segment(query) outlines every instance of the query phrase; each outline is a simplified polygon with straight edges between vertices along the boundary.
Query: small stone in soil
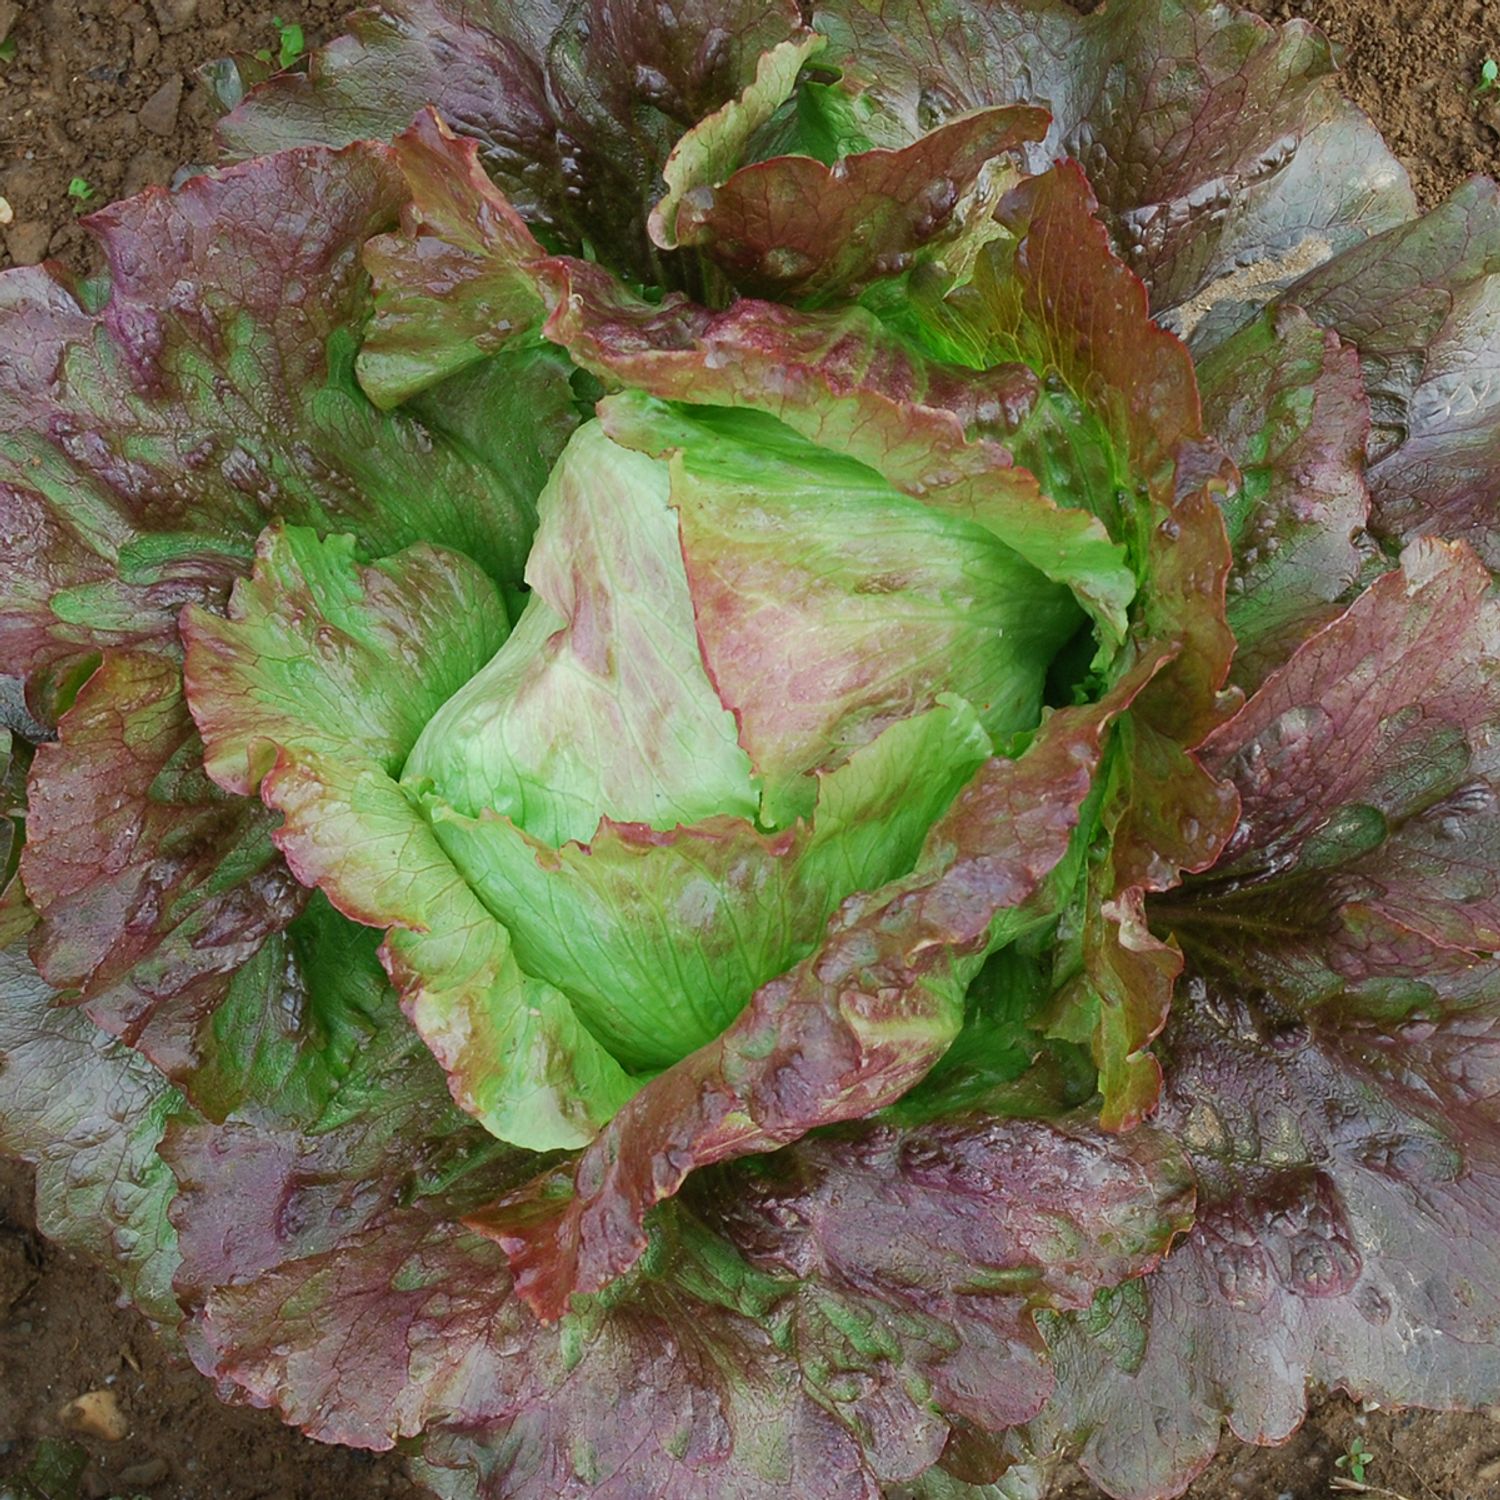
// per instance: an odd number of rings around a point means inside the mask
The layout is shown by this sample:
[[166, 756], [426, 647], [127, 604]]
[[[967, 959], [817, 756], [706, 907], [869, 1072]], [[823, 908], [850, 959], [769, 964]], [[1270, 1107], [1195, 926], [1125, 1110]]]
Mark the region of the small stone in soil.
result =
[[127, 1486], [148, 1488], [161, 1482], [167, 1477], [169, 1471], [167, 1462], [160, 1458], [154, 1458], [122, 1468], [116, 1477], [119, 1483]]
[[65, 1404], [59, 1414], [63, 1422], [76, 1431], [110, 1442], [122, 1441], [129, 1433], [129, 1421], [122, 1409], [116, 1394], [109, 1390], [92, 1390]]
[[14, 224], [6, 231], [5, 238], [6, 247], [13, 261], [19, 265], [33, 265], [41, 261], [46, 254], [47, 246], [53, 232], [51, 225], [40, 221], [30, 220]]
[[151, 0], [163, 35], [185, 29], [195, 20], [199, 5], [199, 0]]
[[143, 18], [140, 28], [135, 35], [132, 51], [133, 62], [138, 70], [146, 67], [155, 56], [160, 46], [159, 38], [155, 28], [145, 23]]
[[142, 127], [160, 136], [169, 136], [175, 128], [183, 91], [182, 75], [174, 73], [152, 94], [138, 112], [138, 118]]

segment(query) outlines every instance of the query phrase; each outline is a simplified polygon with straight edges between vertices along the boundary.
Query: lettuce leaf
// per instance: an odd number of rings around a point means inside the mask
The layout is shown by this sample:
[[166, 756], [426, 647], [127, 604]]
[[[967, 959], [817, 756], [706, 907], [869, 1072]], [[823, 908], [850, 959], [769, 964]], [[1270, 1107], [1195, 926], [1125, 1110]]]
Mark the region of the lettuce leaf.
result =
[[[199, 609], [184, 614], [189, 698], [205, 741], [206, 765], [228, 791], [259, 792], [266, 806], [285, 815], [275, 840], [302, 882], [320, 887], [343, 914], [388, 931], [382, 955], [415, 1025], [449, 1070], [454, 1096], [502, 1137], [540, 1150], [583, 1143], [634, 1087], [612, 1057], [580, 1026], [565, 995], [519, 968], [508, 935], [468, 889], [395, 779], [428, 714], [488, 659], [508, 628], [500, 592], [475, 563], [424, 544], [369, 566], [357, 564], [347, 539], [320, 540], [311, 531], [272, 527], [262, 539], [256, 573], [236, 587], [227, 619]], [[373, 731], [349, 741], [362, 722]]]
[[[1366, 118], [1335, 89], [1331, 48], [1318, 32], [1299, 24], [1279, 29], [1206, 0], [1117, 0], [1084, 16], [1062, 0], [993, 5], [977, 0], [829, 0], [810, 9], [813, 29], [829, 40], [811, 59], [818, 72], [784, 147], [820, 161], [915, 145], [956, 117], [991, 107], [1040, 106], [1053, 116], [1045, 140], [1024, 159], [1028, 172], [1070, 155], [1085, 165], [1121, 253], [1152, 290], [1152, 305], [1207, 347], [1246, 320], [1272, 293], [1333, 254], [1411, 217], [1416, 205], [1405, 173]], [[809, 48], [796, 6], [704, 7], [682, 0], [663, 6], [532, 7], [523, 18], [497, 0], [386, 0], [351, 19], [349, 35], [312, 54], [308, 75], [284, 75], [253, 91], [220, 127], [223, 140], [237, 157], [303, 144], [395, 137], [428, 105], [479, 143], [487, 169], [527, 221], [555, 233], [561, 248], [607, 247], [606, 263], [644, 281], [702, 291], [699, 268], [663, 256], [646, 235], [646, 210], [662, 197], [661, 173], [681, 135], [732, 106], [754, 83], [760, 56], [780, 44]], [[760, 145], [778, 155], [774, 120], [745, 140], [750, 167]], [[941, 219], [953, 196], [940, 189], [933, 203]]]
[[1371, 408], [1372, 428], [1367, 450], [1372, 532], [1394, 547], [1426, 534], [1469, 542], [1492, 568], [1500, 564], [1492, 500], [1500, 464], [1495, 443], [1500, 421], [1495, 395], [1495, 329], [1500, 303], [1500, 193], [1493, 182], [1476, 178], [1427, 215], [1391, 229], [1295, 282], [1282, 296], [1357, 349]]
[[1210, 741], [1205, 755], [1237, 785], [1245, 815], [1219, 866], [1156, 903], [1154, 919], [1183, 945], [1189, 979], [1162, 1046], [1169, 1080], [1156, 1124], [1187, 1144], [1201, 1191], [1194, 1231], [1154, 1276], [1103, 1298], [1089, 1314], [1049, 1327], [1064, 1389], [1035, 1440], [1046, 1447], [1060, 1429], [1082, 1445], [1084, 1467], [1115, 1495], [1151, 1497], [1183, 1484], [1212, 1457], [1223, 1421], [1247, 1441], [1283, 1442], [1301, 1420], [1310, 1381], [1387, 1404], [1474, 1405], [1497, 1380], [1494, 1238], [1497, 835], [1492, 730], [1500, 709], [1497, 616], [1488, 574], [1466, 546], [1420, 540], [1339, 618], [1306, 641]]
[[[467, 445], [409, 415], [376, 413], [353, 384], [351, 366], [366, 295], [357, 252], [369, 234], [393, 224], [406, 191], [384, 148], [359, 145], [343, 156], [309, 149], [193, 180], [175, 195], [151, 194], [103, 210], [91, 220], [109, 266], [108, 291], [97, 306], [44, 267], [6, 280], [0, 299], [0, 337], [17, 350], [0, 405], [7, 440], [0, 465], [8, 518], [0, 555], [6, 581], [0, 647], [11, 670], [27, 672], [100, 647], [169, 644], [184, 603], [219, 601], [252, 556], [254, 538], [272, 518], [350, 532], [377, 555], [423, 539], [460, 546], [502, 579], [519, 579], [534, 524], [534, 468]], [[571, 394], [555, 363], [523, 366], [516, 398], [541, 433]]]
[[[196, 1311], [188, 1329], [195, 1360], [325, 1439], [381, 1448], [426, 1429], [423, 1468], [489, 1496], [581, 1494], [600, 1484], [686, 1497], [709, 1487], [767, 1497], [794, 1483], [816, 1493], [878, 1496], [882, 1484], [920, 1472], [975, 1409], [1034, 1412], [1049, 1389], [1032, 1308], [1080, 1305], [1113, 1276], [1152, 1264], [1185, 1217], [1185, 1177], [1174, 1149], [1149, 1131], [1122, 1142], [1073, 1124], [1056, 1128], [962, 1120], [914, 1131], [866, 1126], [739, 1181], [724, 1175], [653, 1223], [651, 1252], [634, 1275], [549, 1326], [538, 1323], [510, 1289], [500, 1250], [462, 1224], [471, 1206], [515, 1175], [517, 1153], [475, 1142], [478, 1131], [432, 1105], [442, 1086], [431, 1074], [426, 1101], [416, 1093], [315, 1135], [277, 1129], [263, 1110], [225, 1126], [176, 1125], [165, 1150], [184, 1188], [178, 1211], [184, 1261], [177, 1285]], [[880, 1227], [897, 1217], [926, 1250], [916, 1264], [896, 1257], [851, 1280]], [[976, 1392], [968, 1359], [980, 1347], [1003, 1361], [1004, 1385]], [[857, 1193], [870, 1215], [836, 1229], [825, 1205]]]
[[480, 143], [486, 168], [528, 224], [570, 249], [608, 245], [620, 265], [649, 281], [660, 281], [660, 253], [646, 235], [645, 214], [658, 192], [661, 170], [680, 136], [750, 83], [761, 53], [801, 31], [799, 8], [788, 0], [727, 5], [724, 0], [663, 0], [663, 4], [619, 6], [594, 0], [577, 7], [550, 1], [521, 10], [504, 0], [387, 0], [350, 18], [350, 35], [312, 54], [308, 73], [283, 74], [254, 91], [219, 126], [220, 139], [235, 159], [310, 143], [334, 145], [394, 137], [423, 109], [433, 105]]
[[1415, 204], [1405, 174], [1363, 115], [1332, 84], [1333, 60], [1327, 39], [1305, 24], [1273, 28], [1256, 17], [1201, 0], [1114, 0], [1084, 16], [1060, 0], [994, 5], [978, 0], [827, 0], [813, 8], [813, 26], [831, 39], [824, 60], [838, 63], [915, 137], [965, 110], [1025, 103], [1044, 105], [1053, 117], [1046, 141], [1025, 165], [1033, 172], [1066, 155], [1085, 168], [1123, 258], [1148, 286], [1157, 315], [1176, 313], [1177, 325], [1206, 347], [1242, 322], [1258, 301], [1328, 256], [1412, 216]]
[[100, 1030], [80, 1010], [56, 1007], [55, 994], [27, 960], [18, 942], [0, 948], [0, 1152], [28, 1157], [37, 1167], [37, 1227], [52, 1240], [107, 1263], [132, 1301], [170, 1341], [181, 1316], [170, 1287], [177, 1262], [176, 1235], [167, 1215], [176, 1184], [155, 1150], [182, 1098], [151, 1064]]
[[415, 734], [405, 771], [409, 781], [429, 781], [441, 798], [471, 818], [493, 809], [548, 845], [591, 838], [602, 817], [666, 828], [719, 814], [754, 816], [757, 810], [749, 762], [738, 741], [730, 704], [721, 701], [701, 659], [667, 466], [615, 444], [595, 421], [579, 429], [559, 460], [538, 503], [543, 517], [525, 574], [531, 595], [511, 639], [479, 671], [430, 696], [442, 705]]
[[1218, 435], [1240, 470], [1241, 486], [1226, 506], [1226, 520], [1236, 565], [1229, 582], [1228, 617], [1237, 645], [1233, 674], [1236, 683], [1251, 689], [1314, 629], [1334, 618], [1353, 592], [1374, 546], [1364, 534], [1371, 508], [1363, 458], [1370, 430], [1369, 404], [1356, 351], [1292, 306], [1280, 306], [1240, 331], [1198, 364], [1207, 426]]
[[963, 996], [985, 950], [1024, 925], [1027, 904], [1067, 854], [1108, 726], [1128, 706], [1162, 663], [1144, 665], [1099, 705], [1059, 711], [1044, 724], [1033, 746], [1017, 760], [990, 759], [932, 828], [913, 875], [845, 903], [816, 952], [758, 991], [731, 1027], [641, 1090], [573, 1166], [544, 1174], [500, 1205], [489, 1221], [510, 1254], [518, 1290], [544, 1319], [560, 1316], [573, 1292], [596, 1292], [634, 1265], [646, 1248], [645, 1214], [679, 1189], [691, 1170], [786, 1144], [818, 1126], [860, 1117], [900, 1097], [928, 1071], [953, 1040], [963, 1020]]
[[70, 990], [101, 1026], [144, 1052], [170, 1076], [182, 1079], [199, 1061], [201, 1023], [214, 1011], [240, 968], [300, 911], [303, 896], [272, 845], [273, 820], [253, 804], [223, 795], [203, 773], [203, 747], [184, 700], [180, 667], [169, 657], [144, 651], [113, 651], [106, 655], [59, 722], [59, 739], [38, 747], [29, 781], [27, 836], [19, 873], [41, 921], [31, 947], [37, 965], [55, 987]]

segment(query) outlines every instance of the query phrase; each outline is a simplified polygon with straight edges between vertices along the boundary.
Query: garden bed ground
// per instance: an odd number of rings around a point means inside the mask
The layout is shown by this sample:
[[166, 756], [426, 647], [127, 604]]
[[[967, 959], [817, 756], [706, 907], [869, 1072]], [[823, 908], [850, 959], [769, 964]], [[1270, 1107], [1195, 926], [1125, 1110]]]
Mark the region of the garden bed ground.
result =
[[[80, 1493], [89, 1500], [140, 1493], [158, 1500], [401, 1500], [417, 1495], [394, 1460], [311, 1445], [267, 1414], [224, 1408], [201, 1379], [174, 1366], [137, 1316], [116, 1309], [107, 1277], [44, 1244], [31, 1230], [29, 1172], [0, 1162], [0, 1493], [34, 1461], [38, 1439], [69, 1435], [59, 1411], [71, 1398], [97, 1388], [115, 1396], [130, 1433], [118, 1441], [83, 1439], [90, 1459]], [[99, 203], [170, 179], [178, 165], [208, 157], [212, 110], [194, 69], [212, 56], [276, 45], [273, 13], [305, 26], [309, 43], [328, 33], [351, 0], [286, 0], [272, 5], [226, 0], [0, 0], [0, 16], [16, 42], [14, 58], [0, 64], [0, 190], [10, 207], [0, 264], [31, 263], [51, 254], [81, 271], [95, 268], [70, 181], [82, 179]], [[1343, 50], [1351, 93], [1372, 115], [1408, 167], [1424, 206], [1433, 204], [1471, 172], [1500, 170], [1500, 91], [1473, 94], [1484, 58], [1500, 54], [1500, 0], [1247, 0], [1268, 18], [1304, 17], [1324, 26]], [[1230, 1448], [1191, 1490], [1192, 1500], [1308, 1500], [1329, 1495], [1337, 1458], [1356, 1437], [1373, 1456], [1368, 1478], [1375, 1494], [1413, 1500], [1492, 1500], [1500, 1495], [1500, 1413], [1458, 1416], [1358, 1412], [1348, 1401], [1330, 1396], [1285, 1449]], [[1079, 1482], [1064, 1500], [1092, 1500], [1093, 1487]]]

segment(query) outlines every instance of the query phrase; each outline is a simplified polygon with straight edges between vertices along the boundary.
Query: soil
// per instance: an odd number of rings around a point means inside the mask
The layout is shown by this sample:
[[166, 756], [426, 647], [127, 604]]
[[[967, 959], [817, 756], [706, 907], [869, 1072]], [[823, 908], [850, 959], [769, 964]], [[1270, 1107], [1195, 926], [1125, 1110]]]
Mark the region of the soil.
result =
[[[81, 1500], [136, 1494], [172, 1500], [417, 1500], [398, 1460], [312, 1444], [266, 1413], [224, 1406], [199, 1376], [174, 1364], [137, 1314], [116, 1307], [108, 1277], [36, 1237], [26, 1170], [0, 1161], [0, 1493], [35, 1460], [39, 1442], [51, 1437], [80, 1442], [87, 1457]], [[98, 265], [79, 218], [88, 205], [67, 190], [76, 177], [88, 185], [95, 205], [172, 179], [180, 166], [210, 159], [214, 108], [196, 69], [215, 57], [277, 45], [273, 15], [303, 25], [309, 45], [333, 33], [350, 0], [283, 0], [269, 5], [223, 0], [0, 0], [0, 25], [16, 42], [13, 59], [0, 62], [0, 189], [9, 207], [0, 264], [32, 263], [48, 255], [86, 273]], [[1346, 69], [1346, 85], [1406, 164], [1423, 207], [1436, 203], [1472, 172], [1500, 172], [1500, 87], [1476, 94], [1485, 58], [1500, 55], [1500, 0], [1243, 0], [1269, 19], [1303, 17], [1328, 31]], [[1404, 1500], [1500, 1500], [1500, 1412], [1463, 1415], [1362, 1411], [1341, 1397], [1321, 1398], [1304, 1428], [1281, 1450], [1231, 1444], [1191, 1489], [1190, 1500], [1321, 1500], [1342, 1473], [1334, 1463], [1358, 1439], [1369, 1454], [1368, 1493]], [[111, 1392], [130, 1430], [117, 1442], [79, 1436], [60, 1415], [68, 1401], [92, 1390]], [[1058, 1500], [1096, 1500], [1097, 1490], [1081, 1479], [1065, 1486]]]
[[[210, 59], [279, 46], [275, 17], [302, 26], [308, 47], [336, 33], [353, 0], [26, 0], [0, 0], [0, 17], [15, 45], [13, 60], [0, 63], [0, 191], [11, 208], [0, 264], [30, 264], [50, 256], [84, 273], [98, 269], [97, 252], [78, 220], [88, 209], [172, 180], [180, 166], [211, 160], [215, 106], [197, 70]], [[89, 197], [69, 196], [75, 178], [86, 185]]]

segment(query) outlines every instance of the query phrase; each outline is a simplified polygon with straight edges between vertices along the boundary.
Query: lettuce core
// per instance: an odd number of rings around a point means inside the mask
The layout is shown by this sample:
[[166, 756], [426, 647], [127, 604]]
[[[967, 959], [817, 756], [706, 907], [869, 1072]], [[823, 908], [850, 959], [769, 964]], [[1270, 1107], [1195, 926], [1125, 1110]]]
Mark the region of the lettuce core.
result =
[[614, 398], [572, 437], [539, 500], [539, 529], [526, 571], [532, 592], [512, 632], [491, 661], [437, 711], [416, 742], [401, 778], [449, 857], [512, 938], [522, 965], [566, 994], [586, 1024], [629, 1069], [660, 1069], [718, 1035], [760, 986], [804, 957], [843, 898], [909, 874], [927, 829], [988, 754], [1038, 723], [1048, 666], [1084, 617], [1073, 599], [983, 528], [905, 497], [872, 470], [757, 412]]

